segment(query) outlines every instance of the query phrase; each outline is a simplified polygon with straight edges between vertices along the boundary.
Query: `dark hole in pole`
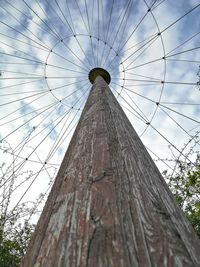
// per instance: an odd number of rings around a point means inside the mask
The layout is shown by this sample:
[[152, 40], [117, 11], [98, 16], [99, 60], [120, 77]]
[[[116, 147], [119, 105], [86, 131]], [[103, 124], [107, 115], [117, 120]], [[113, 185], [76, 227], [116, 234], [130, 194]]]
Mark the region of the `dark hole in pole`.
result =
[[111, 80], [111, 77], [109, 73], [105, 69], [101, 68], [96, 68], [92, 69], [89, 73], [88, 77], [91, 83], [93, 84], [97, 76], [99, 75], [105, 80], [107, 84], [109, 84]]

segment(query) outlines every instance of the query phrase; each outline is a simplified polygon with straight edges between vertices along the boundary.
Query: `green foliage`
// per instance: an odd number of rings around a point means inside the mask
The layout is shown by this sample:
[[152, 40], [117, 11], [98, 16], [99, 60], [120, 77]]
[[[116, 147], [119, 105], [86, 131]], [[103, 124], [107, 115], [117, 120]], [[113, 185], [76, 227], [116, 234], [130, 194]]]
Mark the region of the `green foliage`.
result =
[[178, 203], [183, 210], [190, 222], [193, 226], [198, 236], [200, 237], [200, 154], [196, 154], [196, 159], [194, 163], [188, 161], [184, 162], [177, 160], [176, 162], [177, 170], [176, 174], [168, 175], [165, 171], [165, 179], [170, 182], [168, 184]]
[[199, 200], [196, 204], [195, 202], [195, 206], [189, 210], [186, 211], [186, 215], [191, 223], [193, 225], [194, 229], [199, 237], [200, 239], [200, 203]]
[[0, 267], [15, 267], [19, 266], [21, 259], [25, 253], [34, 229], [34, 225], [30, 223], [37, 218], [40, 212], [42, 205], [51, 187], [56, 169], [55, 167], [48, 168], [48, 174], [50, 173], [48, 186], [47, 190], [42, 194], [37, 193], [35, 198], [31, 198], [25, 201], [22, 196], [16, 205], [16, 197], [17, 195], [19, 200], [20, 191], [23, 192], [25, 188], [29, 187], [30, 181], [35, 175], [33, 171], [27, 169], [19, 170], [19, 158], [16, 158], [14, 151], [10, 144], [4, 140], [3, 142], [0, 142]]
[[20, 244], [17, 242], [13, 240], [10, 240], [5, 237], [4, 236], [2, 231], [0, 231], [0, 266], [5, 267], [9, 267], [13, 266], [14, 267], [19, 265], [21, 257], [20, 253], [21, 251]]
[[26, 222], [23, 225], [19, 223], [17, 223], [18, 219], [15, 215], [11, 217], [6, 219], [6, 217], [1, 215], [0, 220], [0, 266], [3, 267], [18, 267], [22, 258], [24, 254], [31, 237], [35, 226]]

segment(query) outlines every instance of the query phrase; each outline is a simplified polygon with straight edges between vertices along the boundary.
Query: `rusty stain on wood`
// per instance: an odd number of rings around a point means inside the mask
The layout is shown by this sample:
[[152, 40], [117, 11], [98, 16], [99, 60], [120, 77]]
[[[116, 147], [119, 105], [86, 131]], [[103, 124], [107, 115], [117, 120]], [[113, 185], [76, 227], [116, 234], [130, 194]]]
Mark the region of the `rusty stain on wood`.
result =
[[167, 267], [176, 266], [189, 267], [200, 266], [200, 241], [178, 206], [160, 173], [106, 83], [99, 75], [95, 81], [77, 127], [62, 163], [53, 187], [47, 201], [26, 254], [20, 267], [146, 267]]

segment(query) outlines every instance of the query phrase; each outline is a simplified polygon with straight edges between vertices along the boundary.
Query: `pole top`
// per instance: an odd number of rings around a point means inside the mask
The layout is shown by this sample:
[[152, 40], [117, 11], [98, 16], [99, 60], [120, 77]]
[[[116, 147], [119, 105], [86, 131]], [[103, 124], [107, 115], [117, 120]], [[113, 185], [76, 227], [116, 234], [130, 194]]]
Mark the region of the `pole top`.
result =
[[91, 83], [93, 84], [96, 78], [96, 77], [100, 75], [106, 82], [108, 84], [110, 83], [111, 79], [111, 77], [109, 73], [105, 69], [101, 68], [95, 68], [93, 69], [89, 72], [89, 73], [88, 77]]

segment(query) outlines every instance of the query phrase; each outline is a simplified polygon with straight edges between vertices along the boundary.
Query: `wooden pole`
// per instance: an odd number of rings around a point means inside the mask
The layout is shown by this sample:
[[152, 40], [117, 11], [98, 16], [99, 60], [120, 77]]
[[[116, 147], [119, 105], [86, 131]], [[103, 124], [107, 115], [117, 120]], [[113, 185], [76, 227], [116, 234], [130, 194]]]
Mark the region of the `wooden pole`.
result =
[[175, 202], [173, 196], [161, 175], [123, 111], [104, 80], [101, 76], [97, 76], [92, 87], [90, 94], [66, 154], [61, 165], [60, 169], [37, 226], [29, 247], [21, 266], [26, 267], [136, 267], [144, 267], [185, 266], [189, 267], [200, 266], [200, 242], [194, 231]]

